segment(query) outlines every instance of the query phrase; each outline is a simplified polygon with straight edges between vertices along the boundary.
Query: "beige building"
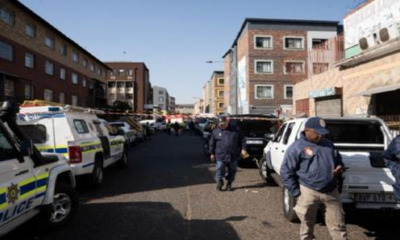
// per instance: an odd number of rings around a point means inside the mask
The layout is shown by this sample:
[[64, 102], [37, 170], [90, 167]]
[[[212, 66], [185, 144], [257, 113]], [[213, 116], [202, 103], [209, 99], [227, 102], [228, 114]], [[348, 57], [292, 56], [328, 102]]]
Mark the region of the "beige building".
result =
[[215, 115], [219, 115], [224, 113], [224, 73], [221, 71], [214, 71], [214, 72], [210, 80], [211, 89], [211, 93], [210, 112]]

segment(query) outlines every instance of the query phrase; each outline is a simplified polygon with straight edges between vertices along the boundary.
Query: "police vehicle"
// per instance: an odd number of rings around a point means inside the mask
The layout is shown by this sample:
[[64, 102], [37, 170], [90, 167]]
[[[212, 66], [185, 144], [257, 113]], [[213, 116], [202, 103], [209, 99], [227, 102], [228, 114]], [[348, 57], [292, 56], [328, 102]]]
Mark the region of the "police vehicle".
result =
[[[325, 137], [332, 141], [341, 154], [343, 162], [347, 169], [344, 174], [344, 179], [341, 196], [343, 205], [347, 208], [364, 209], [369, 209], [400, 210], [400, 204], [396, 202], [393, 192], [394, 177], [390, 171], [386, 166], [382, 154], [383, 150], [387, 147], [392, 137], [386, 125], [381, 119], [375, 118], [337, 118], [333, 119], [325, 119], [326, 127], [330, 133]], [[274, 138], [264, 149], [264, 156], [261, 163], [263, 178], [268, 182], [275, 182], [281, 185], [279, 175], [281, 167], [286, 151], [291, 144], [299, 138], [301, 133], [304, 129], [307, 118], [302, 118], [288, 121], [282, 126]], [[293, 209], [295, 205], [295, 199], [290, 195], [288, 190], [283, 188], [283, 209], [285, 217], [290, 221], [297, 221], [297, 217]]]
[[15, 120], [18, 107], [6, 101], [0, 109], [0, 237], [22, 224], [33, 217], [39, 214], [40, 226], [46, 225], [51, 228], [58, 228], [62, 226], [74, 216], [78, 208], [78, 197], [75, 191], [75, 179], [71, 168], [66, 160], [62, 155], [51, 153], [45, 153], [41, 154], [34, 146], [30, 139], [24, 134], [18, 126]]
[[36, 101], [26, 101], [20, 107], [20, 112], [18, 115], [18, 123], [23, 130], [33, 141], [38, 149], [43, 152], [59, 153], [66, 157], [72, 168], [75, 176], [87, 176], [90, 183], [94, 186], [102, 186], [104, 178], [104, 169], [114, 163], [118, 163], [122, 167], [127, 167], [128, 163], [128, 153], [125, 138], [119, 135], [115, 128], [103, 120], [100, 120], [95, 114], [100, 112], [95, 110], [35, 100]]
[[129, 124], [125, 122], [110, 122], [111, 126], [115, 127], [120, 131], [122, 131], [124, 136], [127, 141], [129, 147], [135, 144], [137, 139], [135, 130], [133, 130]]

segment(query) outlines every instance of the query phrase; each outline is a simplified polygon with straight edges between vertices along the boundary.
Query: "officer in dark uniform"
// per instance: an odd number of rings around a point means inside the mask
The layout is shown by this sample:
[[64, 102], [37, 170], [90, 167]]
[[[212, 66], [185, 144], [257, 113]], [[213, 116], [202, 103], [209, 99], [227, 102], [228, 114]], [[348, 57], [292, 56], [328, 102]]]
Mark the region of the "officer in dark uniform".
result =
[[237, 127], [231, 125], [226, 117], [221, 117], [219, 120], [219, 126], [213, 130], [209, 145], [209, 150], [211, 157], [211, 161], [216, 161], [216, 172], [217, 190], [221, 191], [224, 184], [223, 180], [224, 176], [227, 182], [226, 190], [232, 191], [232, 182], [234, 181], [237, 169], [237, 164], [239, 159], [241, 155], [246, 155], [246, 145], [245, 140], [240, 131]]
[[283, 185], [287, 188], [292, 196], [297, 198], [297, 202], [294, 209], [301, 222], [300, 239], [308, 240], [315, 239], [314, 232], [314, 227], [319, 207], [324, 204], [326, 210], [325, 215], [325, 220], [331, 237], [336, 240], [341, 239], [347, 239], [347, 232], [345, 224], [343, 210], [338, 187], [338, 182], [337, 178], [344, 172], [344, 165], [340, 153], [336, 150], [332, 142], [322, 137], [329, 133], [325, 126], [325, 121], [319, 117], [314, 117], [307, 120], [305, 124], [305, 129], [302, 133], [300, 138], [291, 145], [286, 152], [280, 172]]
[[386, 163], [386, 166], [390, 169], [392, 173], [395, 178], [395, 184], [393, 185], [394, 189], [394, 194], [395, 198], [399, 203], [400, 201], [400, 135], [399, 135], [389, 144], [388, 148], [383, 154], [384, 159]]

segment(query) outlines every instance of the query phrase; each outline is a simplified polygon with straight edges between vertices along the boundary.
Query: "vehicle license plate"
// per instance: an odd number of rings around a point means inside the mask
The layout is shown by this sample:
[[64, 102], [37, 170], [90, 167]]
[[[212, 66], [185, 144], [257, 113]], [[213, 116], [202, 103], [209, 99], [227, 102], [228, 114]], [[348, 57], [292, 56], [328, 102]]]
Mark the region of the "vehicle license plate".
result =
[[353, 195], [353, 197], [352, 198], [358, 202], [368, 202], [372, 203], [379, 202], [391, 203], [395, 203], [396, 201], [393, 194], [391, 193], [368, 193], [370, 194], [364, 193], [356, 193], [351, 195]]
[[247, 140], [246, 143], [249, 144], [263, 144], [263, 141], [257, 140]]

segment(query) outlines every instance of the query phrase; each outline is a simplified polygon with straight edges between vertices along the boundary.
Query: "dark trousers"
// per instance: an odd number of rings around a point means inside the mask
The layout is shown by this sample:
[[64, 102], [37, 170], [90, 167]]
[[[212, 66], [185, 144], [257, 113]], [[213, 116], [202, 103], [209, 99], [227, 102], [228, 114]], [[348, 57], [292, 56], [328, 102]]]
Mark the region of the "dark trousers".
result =
[[225, 162], [216, 160], [216, 180], [217, 182], [223, 180], [224, 177], [228, 182], [232, 183], [234, 181], [237, 170], [237, 161]]

